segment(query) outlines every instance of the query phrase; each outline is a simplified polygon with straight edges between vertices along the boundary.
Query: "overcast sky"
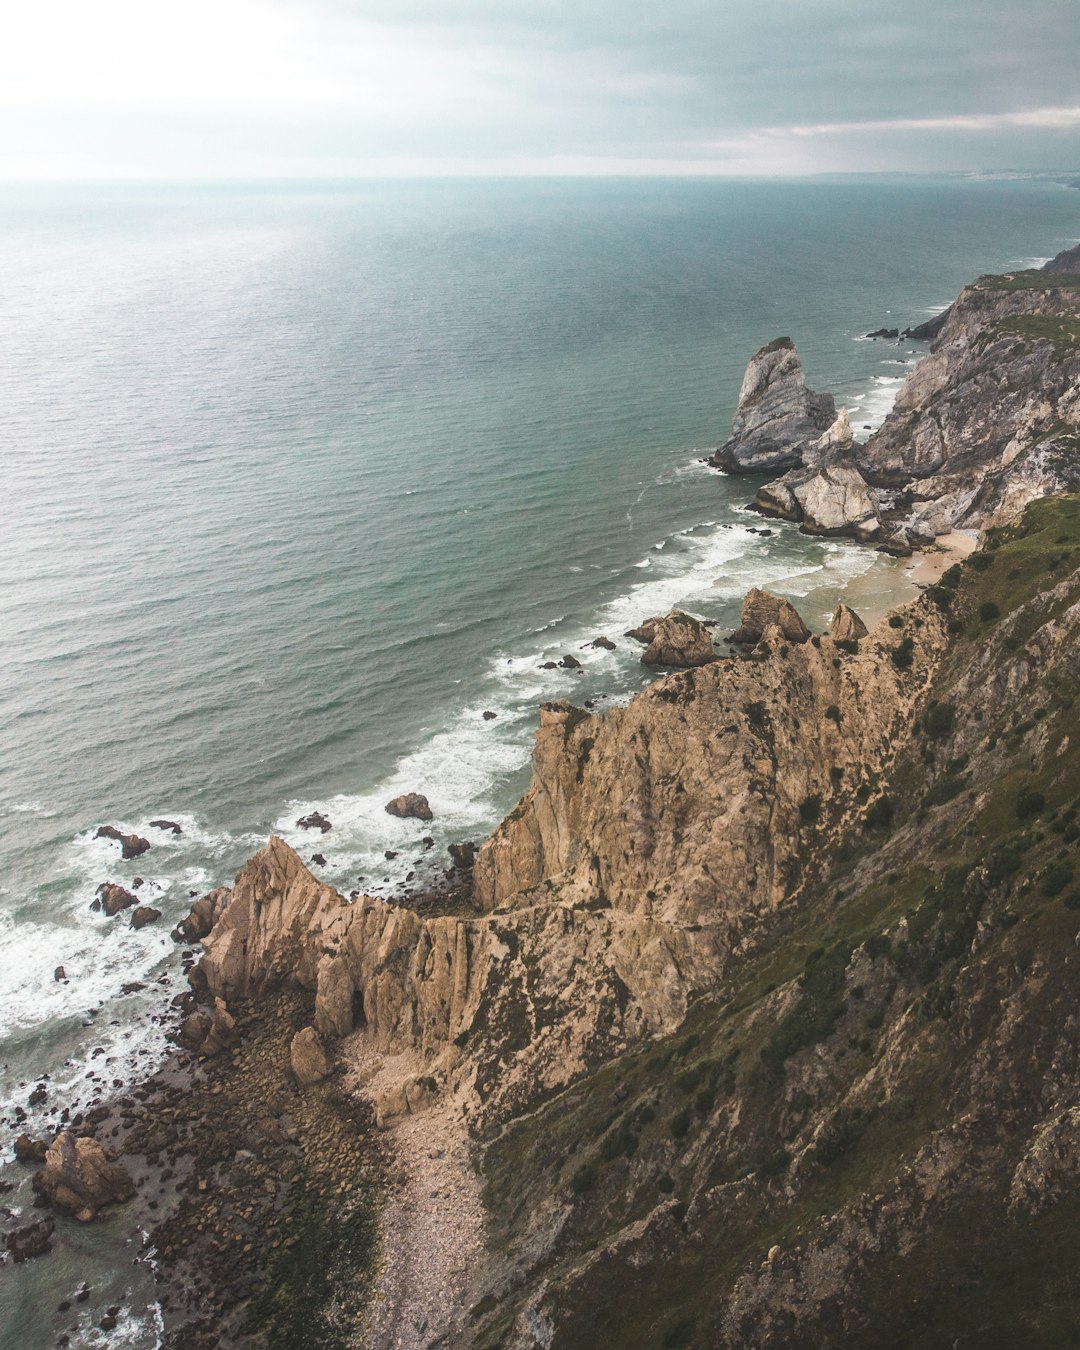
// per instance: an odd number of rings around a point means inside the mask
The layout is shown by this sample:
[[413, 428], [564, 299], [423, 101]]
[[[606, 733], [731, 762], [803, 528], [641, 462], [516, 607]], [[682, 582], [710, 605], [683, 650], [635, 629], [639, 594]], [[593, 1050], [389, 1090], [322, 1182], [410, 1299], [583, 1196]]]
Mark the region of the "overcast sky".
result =
[[134, 0], [54, 0], [8, 7], [0, 30], [0, 175], [6, 177], [188, 177], [454, 173], [804, 173], [857, 170], [1080, 169], [1080, 0], [561, 0]]

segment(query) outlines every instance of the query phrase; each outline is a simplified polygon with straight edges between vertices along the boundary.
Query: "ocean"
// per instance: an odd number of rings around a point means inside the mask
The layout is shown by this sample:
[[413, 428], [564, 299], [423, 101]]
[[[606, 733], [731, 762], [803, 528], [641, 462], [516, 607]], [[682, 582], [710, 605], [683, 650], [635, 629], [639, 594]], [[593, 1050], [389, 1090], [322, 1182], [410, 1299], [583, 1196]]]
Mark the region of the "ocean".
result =
[[[524, 790], [538, 702], [564, 697], [603, 705], [629, 697], [650, 678], [624, 629], [677, 603], [730, 627], [751, 584], [789, 595], [818, 626], [852, 578], [888, 594], [896, 565], [852, 543], [810, 539], [746, 513], [751, 486], [702, 467], [700, 457], [726, 438], [747, 357], [781, 333], [795, 338], [811, 385], [849, 407], [858, 437], [880, 422], [921, 346], [863, 340], [867, 330], [920, 323], [980, 272], [1035, 265], [1080, 237], [1080, 194], [1050, 182], [852, 178], [828, 180], [543, 180], [234, 185], [6, 185], [0, 198], [0, 435], [5, 505], [0, 541], [0, 1109], [11, 1136], [19, 1105], [33, 1134], [55, 1129], [55, 1113], [156, 1064], [165, 1046], [157, 1014], [179, 961], [168, 931], [198, 893], [227, 881], [272, 831], [285, 836], [336, 887], [391, 896], [448, 863], [446, 844], [485, 835]], [[51, 1309], [78, 1273], [130, 1265], [132, 1240], [120, 1217], [92, 1230], [58, 1229], [58, 1252], [20, 1268], [0, 1267], [0, 1345], [52, 1346]], [[138, 933], [89, 909], [98, 883], [133, 880], [164, 918]], [[383, 804], [413, 789], [430, 797], [432, 824], [390, 818]], [[146, 835], [152, 850], [125, 864], [115, 843], [93, 837], [101, 823]], [[17, 1214], [29, 1203], [24, 1168], [3, 1171], [18, 1189], [0, 1199]], [[135, 1318], [119, 1329], [129, 1345], [155, 1344], [152, 1326]], [[297, 828], [297, 818], [317, 808], [334, 823], [327, 835]], [[46, 1074], [47, 1102], [29, 1108], [29, 1090]], [[584, 646], [601, 633], [617, 642], [614, 653]], [[180, 823], [180, 836], [149, 827], [160, 816]], [[542, 669], [567, 653], [583, 670]]]

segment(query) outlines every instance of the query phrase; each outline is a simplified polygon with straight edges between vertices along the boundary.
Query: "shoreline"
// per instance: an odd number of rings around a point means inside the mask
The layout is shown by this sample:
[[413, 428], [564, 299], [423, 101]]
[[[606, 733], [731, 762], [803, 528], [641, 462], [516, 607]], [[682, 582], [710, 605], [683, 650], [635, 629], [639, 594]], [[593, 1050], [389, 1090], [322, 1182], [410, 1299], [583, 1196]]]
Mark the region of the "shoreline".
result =
[[949, 567], [963, 560], [978, 546], [978, 531], [954, 531], [936, 539], [934, 544], [914, 552], [908, 557], [891, 559], [879, 569], [873, 562], [867, 570], [852, 578], [843, 589], [841, 599], [859, 615], [872, 633], [894, 609], [916, 598], [929, 586], [935, 584]]

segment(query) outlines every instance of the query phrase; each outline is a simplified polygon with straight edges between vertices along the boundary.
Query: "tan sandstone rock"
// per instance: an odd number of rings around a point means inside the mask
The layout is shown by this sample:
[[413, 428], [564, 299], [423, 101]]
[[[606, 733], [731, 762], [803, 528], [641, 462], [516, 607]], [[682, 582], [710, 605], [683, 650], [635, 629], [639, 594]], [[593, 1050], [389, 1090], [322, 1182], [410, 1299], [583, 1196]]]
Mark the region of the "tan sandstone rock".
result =
[[81, 1222], [91, 1222], [102, 1207], [128, 1201], [134, 1194], [134, 1184], [124, 1167], [108, 1162], [100, 1143], [65, 1132], [59, 1135], [47, 1149], [44, 1169], [33, 1177], [34, 1188], [58, 1212], [70, 1215]]
[[649, 645], [641, 657], [642, 664], [687, 668], [704, 665], [715, 659], [715, 655], [710, 634], [695, 617], [677, 610], [672, 610], [655, 628]]
[[787, 642], [805, 643], [810, 637], [810, 631], [795, 608], [787, 600], [755, 587], [748, 592], [743, 603], [740, 626], [732, 635], [732, 641], [740, 644], [753, 645], [760, 641], [767, 627], [774, 625], [779, 629]]
[[290, 1066], [297, 1083], [302, 1087], [310, 1087], [326, 1079], [331, 1074], [331, 1064], [324, 1046], [314, 1027], [309, 1026], [296, 1033], [291, 1041], [290, 1050]]
[[866, 625], [855, 611], [841, 601], [836, 607], [830, 621], [829, 634], [834, 640], [845, 641], [857, 641], [867, 636], [869, 631]]

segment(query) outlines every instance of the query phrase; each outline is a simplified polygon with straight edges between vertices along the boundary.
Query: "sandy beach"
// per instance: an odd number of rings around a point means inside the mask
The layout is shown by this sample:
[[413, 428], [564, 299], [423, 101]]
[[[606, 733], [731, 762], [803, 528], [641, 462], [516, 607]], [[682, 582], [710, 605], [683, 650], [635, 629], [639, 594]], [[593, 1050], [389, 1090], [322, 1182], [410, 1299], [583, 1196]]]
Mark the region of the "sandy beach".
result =
[[969, 555], [977, 547], [978, 535], [976, 531], [957, 531], [939, 537], [933, 545], [906, 558], [890, 558], [884, 555], [863, 573], [853, 579], [845, 589], [843, 598], [862, 618], [871, 630], [892, 610], [916, 597], [926, 587], [935, 583], [951, 565]]

